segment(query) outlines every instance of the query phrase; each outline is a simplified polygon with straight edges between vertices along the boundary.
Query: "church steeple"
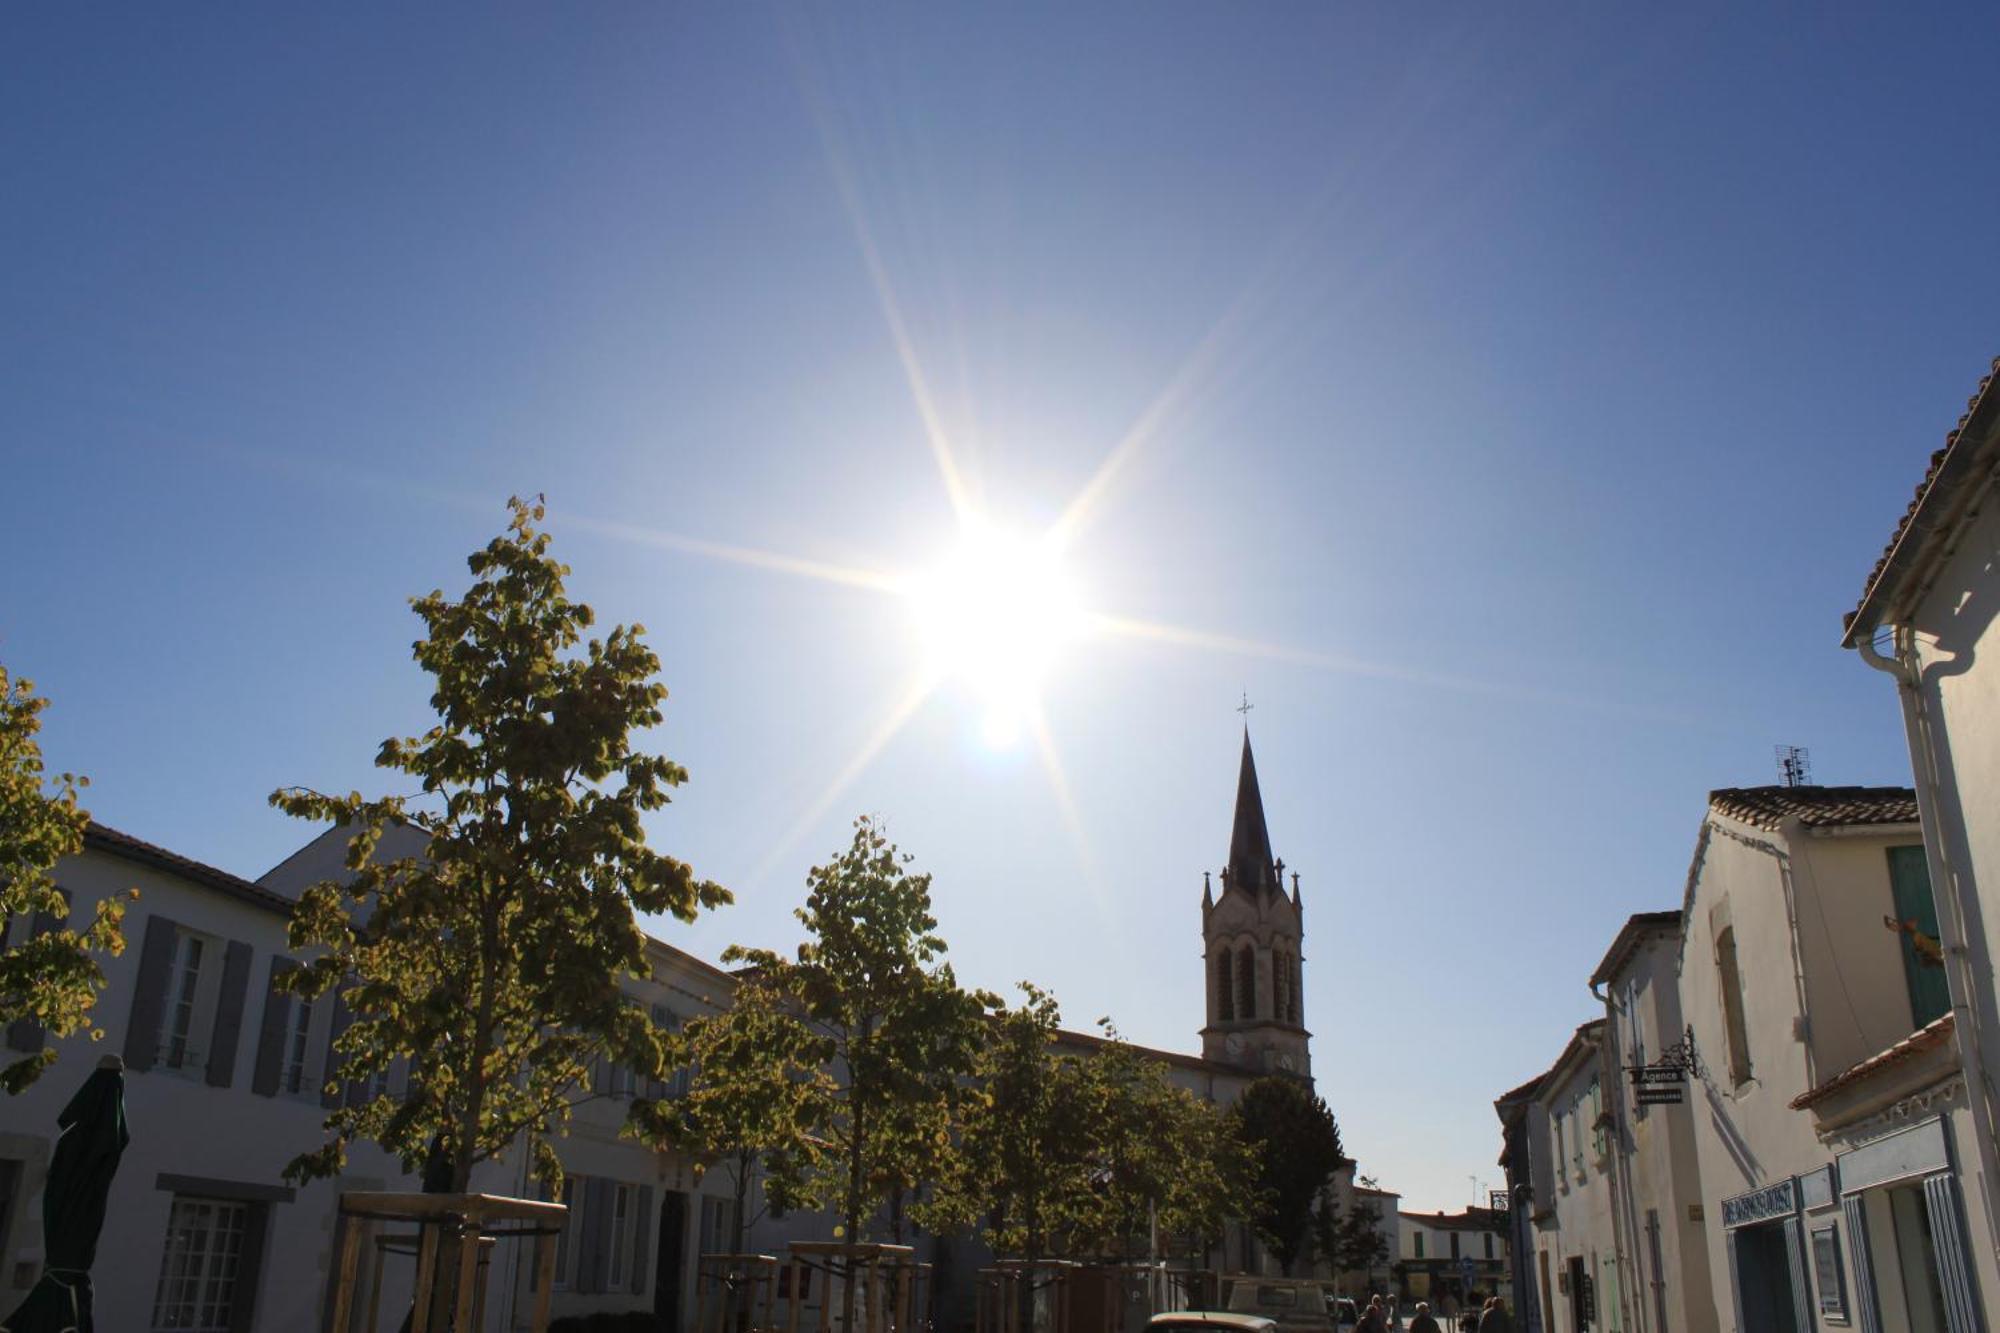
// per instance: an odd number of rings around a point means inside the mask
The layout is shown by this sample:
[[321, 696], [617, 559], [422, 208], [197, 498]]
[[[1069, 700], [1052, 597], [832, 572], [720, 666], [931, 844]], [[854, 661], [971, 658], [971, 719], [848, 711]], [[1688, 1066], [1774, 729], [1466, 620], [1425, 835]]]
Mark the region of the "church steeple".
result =
[[1210, 892], [1206, 876], [1201, 910], [1207, 995], [1207, 1021], [1202, 1031], [1204, 1057], [1254, 1074], [1275, 1073], [1311, 1078], [1309, 1034], [1304, 1025], [1302, 955], [1303, 915], [1294, 875], [1292, 893], [1286, 894], [1284, 864], [1273, 857], [1253, 752], [1245, 727], [1228, 860], [1219, 896]]
[[1247, 725], [1244, 731], [1242, 754], [1228, 862], [1229, 887], [1259, 895], [1275, 892], [1282, 895], [1283, 889], [1276, 872]]

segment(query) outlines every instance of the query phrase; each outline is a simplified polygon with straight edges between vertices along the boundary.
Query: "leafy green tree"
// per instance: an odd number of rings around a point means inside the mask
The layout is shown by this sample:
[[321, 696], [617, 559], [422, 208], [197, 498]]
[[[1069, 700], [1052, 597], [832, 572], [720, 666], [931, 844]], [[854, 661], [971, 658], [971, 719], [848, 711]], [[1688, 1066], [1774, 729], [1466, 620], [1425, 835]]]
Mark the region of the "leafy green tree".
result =
[[681, 1151], [705, 1163], [721, 1165], [730, 1172], [736, 1208], [731, 1250], [741, 1254], [750, 1222], [749, 1195], [760, 1157], [779, 1166], [780, 1174], [795, 1175], [814, 1166], [823, 1147], [811, 1131], [825, 1120], [835, 1084], [819, 1061], [820, 1043], [777, 992], [753, 975], [738, 986], [729, 1008], [689, 1021], [674, 1043], [674, 1060], [688, 1070], [687, 1088], [681, 1095], [638, 1103], [628, 1132], [659, 1147]]
[[[90, 816], [78, 805], [78, 792], [88, 780], [65, 772], [56, 776], [51, 790], [37, 737], [47, 700], [34, 694], [32, 681], [14, 676], [0, 665], [0, 923], [23, 917], [33, 922], [27, 937], [0, 954], [0, 1025], [29, 1020], [60, 1038], [88, 1028], [93, 1003], [105, 984], [96, 954], [117, 954], [123, 951], [122, 917], [128, 895], [101, 899], [90, 924], [80, 933], [65, 926], [70, 908], [51, 875], [58, 861], [82, 851]], [[33, 1083], [56, 1059], [54, 1047], [46, 1047], [0, 1069], [0, 1085], [14, 1095]], [[89, 1027], [91, 1039], [101, 1039], [102, 1031]]]
[[1367, 1273], [1390, 1256], [1388, 1240], [1382, 1227], [1379, 1207], [1375, 1204], [1358, 1202], [1340, 1217], [1333, 1229], [1333, 1242], [1330, 1257], [1334, 1271], [1345, 1273]]
[[1056, 1049], [1061, 1014], [1053, 996], [1023, 981], [1024, 1002], [996, 1018], [994, 1033], [979, 1057], [975, 1079], [977, 1094], [967, 1102], [958, 1143], [920, 1220], [935, 1232], [974, 1226], [996, 1252], [1034, 1261], [1065, 1250], [1069, 1236], [1096, 1205], [1092, 1113], [1101, 1104], [1083, 1058]]
[[1315, 1229], [1314, 1209], [1331, 1206], [1323, 1202], [1331, 1178], [1343, 1159], [1338, 1127], [1325, 1102], [1298, 1080], [1274, 1075], [1251, 1082], [1232, 1109], [1242, 1140], [1248, 1145], [1253, 1165], [1253, 1196], [1257, 1202], [1247, 1219], [1289, 1275]]
[[1189, 1251], [1200, 1252], [1221, 1230], [1226, 1204], [1242, 1196], [1248, 1164], [1232, 1124], [1217, 1107], [1172, 1084], [1164, 1063], [1146, 1057], [1122, 1040], [1108, 1020], [1100, 1021], [1108, 1040], [1081, 1068], [1086, 1080], [1083, 1114], [1092, 1188], [1090, 1204], [1081, 1210], [1063, 1248], [1075, 1257], [1126, 1259], [1181, 1238]]
[[906, 872], [908, 861], [867, 818], [861, 818], [848, 850], [810, 872], [807, 904], [795, 913], [810, 935], [791, 960], [768, 950], [731, 947], [724, 960], [750, 963], [759, 980], [798, 1015], [813, 1035], [815, 1060], [830, 1070], [835, 1084], [810, 1132], [829, 1152], [776, 1161], [768, 1185], [785, 1205], [831, 1208], [841, 1219], [843, 1235], [855, 1242], [883, 1204], [933, 1178], [949, 1146], [953, 1114], [986, 1033], [985, 1011], [999, 1003], [990, 995], [959, 988], [931, 913], [930, 876]]
[[[411, 603], [426, 628], [412, 655], [432, 678], [437, 724], [418, 737], [384, 741], [376, 764], [416, 780], [421, 796], [368, 799], [286, 788], [270, 799], [290, 815], [351, 828], [346, 877], [308, 887], [289, 927], [293, 948], [318, 951], [286, 984], [308, 998], [341, 986], [353, 1020], [337, 1041], [341, 1082], [368, 1081], [404, 1057], [414, 1073], [406, 1100], [381, 1096], [330, 1113], [323, 1146], [290, 1162], [286, 1176], [301, 1181], [337, 1173], [352, 1140], [374, 1139], [413, 1169], [433, 1156], [450, 1193], [467, 1190], [474, 1166], [527, 1137], [541, 1178], [554, 1187], [562, 1169], [548, 1141], [587, 1093], [591, 1061], [606, 1057], [653, 1076], [665, 1070], [666, 1034], [619, 995], [619, 977], [643, 975], [648, 967], [637, 913], [670, 913], [684, 921], [730, 896], [646, 844], [641, 816], [663, 806], [687, 774], [676, 762], [633, 749], [633, 734], [661, 722], [659, 662], [637, 625], [585, 640], [594, 612], [565, 595], [567, 567], [549, 556], [542, 503], [511, 500], [508, 530], [467, 560], [474, 582], [458, 601], [435, 591]], [[418, 854], [388, 858], [381, 838], [394, 825], [423, 835]]]

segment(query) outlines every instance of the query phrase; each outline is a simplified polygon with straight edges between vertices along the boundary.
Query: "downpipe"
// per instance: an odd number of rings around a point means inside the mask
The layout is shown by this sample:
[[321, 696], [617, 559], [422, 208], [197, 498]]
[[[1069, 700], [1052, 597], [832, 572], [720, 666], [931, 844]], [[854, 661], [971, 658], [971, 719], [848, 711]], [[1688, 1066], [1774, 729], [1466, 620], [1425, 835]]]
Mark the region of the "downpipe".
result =
[[1928, 853], [1944, 885], [1945, 912], [1939, 928], [1948, 934], [1940, 943], [1955, 975], [1953, 1013], [1980, 1161], [1979, 1195], [1990, 1243], [2000, 1256], [2000, 1213], [1996, 1213], [1995, 1189], [2000, 1188], [2000, 1155], [1996, 1155], [1994, 1095], [1985, 1063], [1979, 1014], [1971, 1000], [1974, 992], [1963, 901], [1964, 885], [1936, 814], [1941, 808], [1941, 780], [1934, 740], [1935, 724], [1925, 698], [1922, 666], [1914, 630], [1905, 624], [1892, 627], [1894, 656], [1882, 654], [1869, 636], [1857, 639], [1854, 645], [1865, 663], [1895, 678], [1901, 699], [1915, 775], [1920, 787], [1920, 811], [1931, 815], [1923, 822]]

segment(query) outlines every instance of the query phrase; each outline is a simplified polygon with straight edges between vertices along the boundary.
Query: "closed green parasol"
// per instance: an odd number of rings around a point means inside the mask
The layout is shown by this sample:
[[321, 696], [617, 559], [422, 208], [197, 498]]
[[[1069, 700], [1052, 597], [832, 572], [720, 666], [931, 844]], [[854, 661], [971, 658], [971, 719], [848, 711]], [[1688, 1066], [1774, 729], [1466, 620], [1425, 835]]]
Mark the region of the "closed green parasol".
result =
[[105, 1219], [109, 1189], [129, 1137], [124, 1113], [122, 1060], [108, 1055], [58, 1115], [59, 1134], [44, 1186], [42, 1211], [45, 1264], [40, 1280], [0, 1328], [0, 1333], [85, 1333], [93, 1332], [91, 1268]]

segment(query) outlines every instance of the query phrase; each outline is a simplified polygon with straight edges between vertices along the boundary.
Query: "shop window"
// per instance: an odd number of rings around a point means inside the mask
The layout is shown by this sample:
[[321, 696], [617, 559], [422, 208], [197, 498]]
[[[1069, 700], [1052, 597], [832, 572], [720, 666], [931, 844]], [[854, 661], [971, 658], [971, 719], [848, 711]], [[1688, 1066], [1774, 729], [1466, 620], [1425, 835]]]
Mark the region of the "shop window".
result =
[[1887, 849], [1894, 910], [1890, 923], [1899, 933], [1904, 974], [1912, 1012], [1913, 1027], [1923, 1027], [1949, 1011], [1951, 1006], [1939, 937], [1938, 920], [1923, 846], [1902, 846]]
[[1723, 1011], [1729, 1067], [1733, 1086], [1740, 1086], [1750, 1079], [1752, 1070], [1745, 1014], [1745, 1006], [1733, 927], [1726, 927], [1717, 938], [1715, 948]]

